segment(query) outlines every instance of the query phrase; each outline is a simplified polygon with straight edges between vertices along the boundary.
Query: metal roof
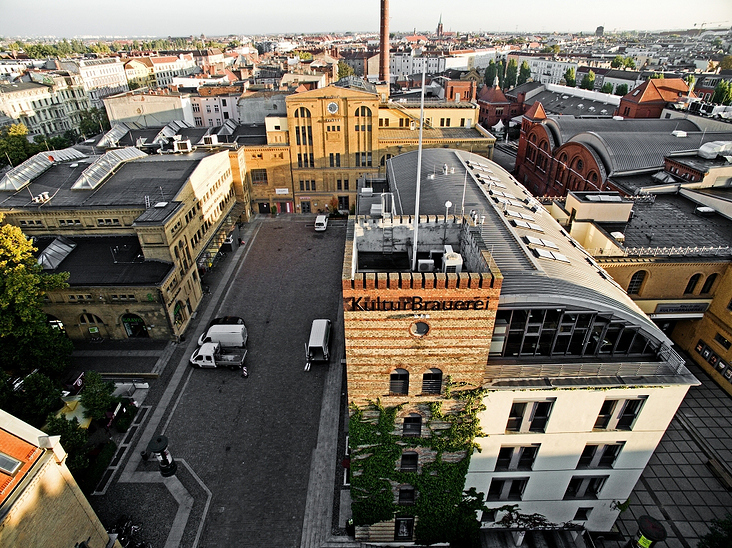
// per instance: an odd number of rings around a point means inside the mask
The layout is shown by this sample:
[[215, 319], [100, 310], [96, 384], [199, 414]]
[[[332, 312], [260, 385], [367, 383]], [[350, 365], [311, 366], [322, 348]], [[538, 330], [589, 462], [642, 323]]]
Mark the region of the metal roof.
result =
[[123, 163], [127, 161], [139, 158], [146, 157], [147, 155], [135, 147], [130, 147], [121, 149], [114, 149], [107, 152], [102, 156], [96, 159], [81, 175], [72, 186], [71, 188], [76, 190], [81, 189], [94, 189], [108, 176]]
[[[615, 316], [640, 327], [657, 341], [668, 343], [668, 339], [652, 321], [644, 314], [626, 293], [597, 263], [552, 217], [523, 186], [501, 167], [484, 157], [463, 151], [443, 149], [425, 149], [423, 153], [421, 173], [420, 215], [445, 215], [445, 201], [453, 203], [451, 213], [461, 214], [463, 191], [465, 195], [464, 213], [468, 216], [472, 210], [481, 235], [503, 276], [500, 304], [505, 307], [520, 306], [526, 308], [553, 307], [595, 311]], [[387, 172], [399, 215], [414, 215], [415, 205], [417, 150], [388, 159]], [[555, 246], [550, 249], [561, 257], [535, 256], [536, 245], [526, 241], [525, 235], [551, 242]], [[508, 199], [518, 205], [507, 205], [502, 200]], [[503, 194], [490, 194], [497, 189]]]

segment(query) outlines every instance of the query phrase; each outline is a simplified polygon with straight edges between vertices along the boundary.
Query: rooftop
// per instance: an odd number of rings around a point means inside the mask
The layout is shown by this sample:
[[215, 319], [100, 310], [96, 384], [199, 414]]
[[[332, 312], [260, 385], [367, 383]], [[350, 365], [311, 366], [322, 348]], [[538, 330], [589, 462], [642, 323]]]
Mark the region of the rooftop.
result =
[[[154, 260], [145, 260], [137, 236], [91, 237], [80, 237], [74, 236], [66, 239], [76, 245], [56, 267], [48, 272], [70, 272], [68, 282], [71, 288], [82, 286], [159, 286], [175, 268], [172, 263]], [[34, 243], [39, 255], [56, 240], [52, 236], [35, 238]]]

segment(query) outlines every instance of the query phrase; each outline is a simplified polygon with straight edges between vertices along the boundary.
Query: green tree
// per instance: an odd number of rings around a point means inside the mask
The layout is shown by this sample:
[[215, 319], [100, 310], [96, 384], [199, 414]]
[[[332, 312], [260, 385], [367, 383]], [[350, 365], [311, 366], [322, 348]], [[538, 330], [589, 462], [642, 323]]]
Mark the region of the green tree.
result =
[[622, 67], [624, 63], [624, 58], [620, 55], [616, 55], [611, 62], [611, 67], [614, 68], [618, 68]]
[[511, 88], [515, 86], [517, 81], [518, 69], [518, 65], [515, 59], [511, 59], [508, 63], [506, 70], [506, 74], [504, 82], [504, 86], [507, 88]]
[[60, 417], [53, 416], [48, 418], [45, 428], [45, 432], [50, 436], [59, 435], [61, 445], [68, 455], [67, 460], [67, 466], [72, 473], [77, 473], [82, 471], [88, 467], [89, 463], [87, 448], [88, 434], [86, 430], [81, 428], [76, 417], [68, 420], [62, 416]]
[[302, 60], [312, 60], [313, 57], [312, 54], [313, 53], [296, 50], [295, 49], [292, 53], [292, 54], [297, 56]]
[[84, 386], [81, 392], [81, 398], [80, 403], [85, 409], [85, 416], [90, 417], [95, 420], [103, 418], [113, 402], [112, 394], [114, 391], [114, 384], [103, 380], [100, 374], [94, 371], [86, 371], [84, 378]]
[[719, 65], [720, 70], [727, 70], [732, 69], [732, 55], [726, 55], [721, 61]]
[[658, 73], [654, 72], [650, 77], [650, 79], [664, 79], [664, 74], [662, 73]]
[[695, 75], [689, 74], [684, 78], [684, 80], [688, 86], [690, 92], [693, 91], [695, 84], [696, 80], [694, 76]]
[[626, 84], [619, 84], [615, 89], [615, 95], [621, 96], [621, 97], [627, 94], [628, 92], [628, 85]]
[[485, 72], [485, 81], [486, 85], [492, 87], [497, 73], [497, 66], [493, 59], [491, 59], [487, 68]]
[[594, 90], [595, 74], [591, 69], [587, 74], [584, 75], [580, 84], [580, 88], [590, 90]]
[[601, 92], [606, 93], [612, 93], [612, 88], [613, 88], [612, 84], [608, 82], [608, 83], [603, 84], [602, 89], [601, 87]]
[[43, 297], [47, 291], [66, 287], [67, 273], [51, 274], [43, 273], [34, 255], [35, 248], [18, 227], [4, 224], [0, 227], [0, 368], [5, 371], [24, 374], [36, 370], [53, 378], [59, 378], [69, 367], [72, 348], [71, 342], [64, 334], [51, 328], [43, 311]]
[[623, 67], [626, 68], [631, 69], [635, 69], [636, 65], [635, 60], [631, 57], [625, 57], [623, 61]]
[[497, 65], [497, 73], [499, 80], [499, 86], [501, 89], [505, 89], [504, 83], [505, 79], [506, 71], [506, 58], [501, 59]]
[[705, 535], [701, 537], [696, 548], [727, 548], [732, 545], [732, 515], [728, 512], [723, 519], [712, 519], [709, 532]]
[[11, 398], [11, 403], [7, 411], [32, 425], [40, 428], [46, 420], [49, 414], [59, 409], [62, 405], [60, 389], [50, 378], [42, 373], [38, 372], [26, 376], [21, 385], [14, 393]]
[[519, 73], [517, 81], [517, 85], [522, 85], [520, 84], [526, 83], [531, 76], [531, 70], [527, 62], [523, 61], [519, 69]]
[[564, 79], [568, 87], [576, 87], [576, 73], [575, 68], [571, 67], [565, 71], [564, 75]]
[[82, 111], [80, 113], [80, 118], [79, 129], [82, 134], [86, 136], [93, 136], [110, 129], [110, 124], [105, 110], [93, 106], [91, 109]]
[[36, 148], [27, 140], [28, 130], [24, 124], [14, 124], [0, 129], [0, 167], [10, 164], [15, 167], [23, 162], [36, 152]]
[[714, 92], [711, 98], [711, 102], [716, 104], [729, 105], [732, 100], [732, 85], [725, 80], [721, 80], [715, 87]]
[[338, 79], [343, 78], [354, 75], [354, 71], [353, 68], [343, 61], [339, 61], [338, 66]]

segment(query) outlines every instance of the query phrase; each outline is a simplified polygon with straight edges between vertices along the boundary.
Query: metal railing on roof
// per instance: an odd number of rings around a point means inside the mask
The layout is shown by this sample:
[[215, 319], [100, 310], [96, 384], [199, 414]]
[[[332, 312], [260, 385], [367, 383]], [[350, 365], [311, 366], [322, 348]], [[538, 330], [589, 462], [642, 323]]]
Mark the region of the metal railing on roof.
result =
[[684, 373], [683, 363], [678, 363], [674, 360], [663, 362], [636, 362], [602, 363], [525, 364], [519, 365], [491, 365], [490, 360], [486, 372], [486, 377], [493, 380], [512, 379], [540, 379], [590, 377], [631, 377], [674, 376]]
[[732, 251], [729, 246], [676, 247], [672, 246], [670, 247], [631, 247], [623, 249], [623, 256], [728, 256], [732, 255]]

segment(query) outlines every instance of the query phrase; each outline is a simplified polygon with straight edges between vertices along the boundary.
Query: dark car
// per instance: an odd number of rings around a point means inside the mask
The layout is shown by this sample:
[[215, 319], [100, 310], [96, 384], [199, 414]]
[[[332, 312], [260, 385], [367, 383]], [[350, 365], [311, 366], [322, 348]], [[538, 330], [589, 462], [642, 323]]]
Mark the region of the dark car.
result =
[[208, 326], [207, 325], [206, 332], [213, 325], [244, 325], [244, 319], [240, 317], [232, 316], [225, 316], [212, 319]]

